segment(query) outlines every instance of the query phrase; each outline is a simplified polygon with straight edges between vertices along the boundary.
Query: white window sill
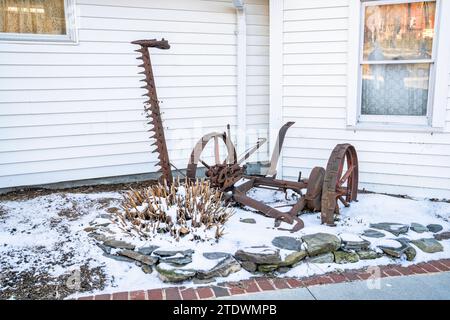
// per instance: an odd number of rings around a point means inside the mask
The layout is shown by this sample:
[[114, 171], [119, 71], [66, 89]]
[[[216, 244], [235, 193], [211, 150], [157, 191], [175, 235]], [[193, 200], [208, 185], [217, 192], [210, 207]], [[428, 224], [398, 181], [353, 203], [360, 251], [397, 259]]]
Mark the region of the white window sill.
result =
[[407, 124], [389, 123], [361, 122], [354, 125], [347, 125], [347, 130], [360, 131], [387, 131], [408, 132], [412, 132], [435, 133], [439, 133], [444, 131], [444, 128], [438, 127], [432, 127], [428, 125], [419, 125]]
[[77, 35], [75, 31], [71, 30], [70, 34], [65, 34], [61, 35], [57, 34], [54, 35], [50, 34], [37, 34], [15, 33], [4, 33], [0, 32], [0, 43], [8, 43], [19, 44], [25, 42], [35, 44], [49, 43], [56, 44], [78, 44], [78, 39]]

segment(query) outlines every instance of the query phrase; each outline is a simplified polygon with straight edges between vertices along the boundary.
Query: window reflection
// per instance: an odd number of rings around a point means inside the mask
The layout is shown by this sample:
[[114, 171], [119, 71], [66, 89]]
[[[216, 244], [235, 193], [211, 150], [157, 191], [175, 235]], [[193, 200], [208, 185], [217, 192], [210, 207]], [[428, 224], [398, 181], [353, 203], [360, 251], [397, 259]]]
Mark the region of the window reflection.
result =
[[66, 34], [65, 11], [64, 0], [0, 0], [0, 32], [11, 33], [47, 34], [57, 34], [61, 35]]
[[433, 39], [434, 35], [436, 2], [423, 2], [367, 6], [365, 9], [364, 42], [363, 56], [364, 60], [374, 61], [381, 60], [403, 60], [430, 59], [432, 55]]

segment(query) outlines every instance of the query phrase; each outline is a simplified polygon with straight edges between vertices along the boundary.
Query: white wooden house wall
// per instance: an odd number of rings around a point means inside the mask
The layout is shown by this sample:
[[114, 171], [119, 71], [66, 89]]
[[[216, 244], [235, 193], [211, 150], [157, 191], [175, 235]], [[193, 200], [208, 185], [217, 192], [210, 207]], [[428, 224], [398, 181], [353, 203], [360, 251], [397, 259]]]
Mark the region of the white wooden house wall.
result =
[[[247, 99], [246, 103], [247, 107], [247, 113], [246, 118], [247, 122], [246, 129], [247, 147], [253, 146], [256, 142], [258, 138], [268, 138], [269, 108], [269, 0], [254, 0], [246, 2], [247, 36]], [[262, 160], [268, 160], [268, 142], [262, 148], [250, 158], [251, 161]]]
[[[0, 188], [154, 172], [156, 157], [152, 155], [143, 112], [142, 93], [137, 56], [130, 41], [138, 39], [166, 37], [172, 46], [168, 51], [151, 50], [165, 127], [171, 160], [180, 168], [186, 167], [188, 156], [195, 142], [206, 132], [224, 129], [228, 122], [235, 133], [238, 114], [236, 110], [237, 77], [236, 56], [236, 13], [231, 0], [77, 0], [78, 44], [14, 42], [0, 42]], [[266, 128], [268, 119], [268, 0], [247, 0], [248, 106], [248, 127]]]
[[[184, 167], [193, 144], [205, 132], [224, 129], [224, 124], [230, 123], [234, 133], [238, 122], [237, 101], [237, 55], [236, 12], [230, 1], [198, 0], [77, 0], [78, 44], [59, 44], [16, 42], [0, 42], [0, 188], [154, 172], [155, 155], [149, 155], [150, 147], [142, 110], [142, 102], [136, 55], [130, 41], [141, 38], [166, 37], [173, 47], [168, 51], [152, 51], [157, 84], [167, 131], [167, 138], [172, 161], [179, 167]], [[274, 85], [274, 77], [269, 78], [269, 0], [246, 0], [247, 39], [246, 112], [247, 146], [259, 137], [267, 137], [269, 125], [271, 137], [283, 122], [293, 120], [297, 122], [288, 133], [284, 148], [281, 168], [284, 178], [295, 179], [300, 169], [306, 177], [313, 166], [325, 166], [333, 145], [346, 141], [356, 145], [360, 159], [361, 186], [372, 191], [450, 198], [450, 103], [447, 108], [445, 129], [443, 133], [430, 133], [391, 131], [354, 131], [346, 128], [348, 59], [349, 0], [280, 0], [283, 8], [278, 21], [271, 21], [270, 26], [281, 24], [280, 45], [271, 47], [272, 52], [280, 51], [281, 84], [279, 94], [272, 88], [270, 102], [280, 101], [280, 110], [269, 109], [269, 82]], [[262, 160], [267, 158], [267, 146], [254, 158]], [[272, 72], [276, 77], [278, 65], [272, 65]]]
[[450, 104], [447, 105], [445, 132], [439, 133], [430, 133], [377, 130], [370, 131], [350, 130], [346, 128], [347, 96], [348, 29], [349, 5], [350, 0], [317, 0], [311, 1], [283, 0], [282, 23], [282, 105], [283, 121], [296, 121], [295, 126], [289, 131], [283, 150], [282, 166], [284, 178], [296, 179], [300, 169], [306, 177], [312, 168], [319, 165], [325, 167], [331, 150], [336, 144], [346, 142], [352, 143], [357, 149], [360, 162], [360, 187], [373, 191], [427, 197], [450, 198]]

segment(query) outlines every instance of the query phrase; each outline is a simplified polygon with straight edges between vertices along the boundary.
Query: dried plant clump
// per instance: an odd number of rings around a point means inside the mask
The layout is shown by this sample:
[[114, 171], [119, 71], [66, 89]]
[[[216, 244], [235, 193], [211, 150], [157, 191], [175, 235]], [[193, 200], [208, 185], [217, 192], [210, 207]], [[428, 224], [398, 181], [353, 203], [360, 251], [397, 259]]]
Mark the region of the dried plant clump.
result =
[[169, 233], [177, 240], [186, 235], [191, 235], [192, 240], [201, 240], [208, 231], [215, 239], [219, 239], [224, 233], [223, 226], [233, 213], [231, 208], [224, 205], [222, 192], [211, 187], [209, 181], [203, 180], [181, 182], [178, 178], [169, 186], [165, 183], [160, 183], [141, 190], [131, 190], [126, 193], [122, 205], [122, 210], [116, 213], [121, 229], [129, 233], [133, 231], [146, 238], [159, 233]]

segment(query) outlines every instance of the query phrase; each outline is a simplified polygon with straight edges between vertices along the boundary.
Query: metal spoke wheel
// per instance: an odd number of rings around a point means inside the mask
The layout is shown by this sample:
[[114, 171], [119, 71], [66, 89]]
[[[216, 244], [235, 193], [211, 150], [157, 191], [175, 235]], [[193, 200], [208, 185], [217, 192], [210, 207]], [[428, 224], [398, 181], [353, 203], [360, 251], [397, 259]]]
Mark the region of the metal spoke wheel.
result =
[[358, 160], [355, 148], [349, 144], [338, 144], [332, 152], [328, 161], [322, 190], [321, 211], [321, 217], [322, 223], [329, 225], [334, 225], [334, 213], [339, 214], [339, 201], [346, 207], [349, 207], [351, 201], [355, 201], [357, 198], [358, 186]]
[[[225, 133], [220, 133], [214, 132], [205, 135], [198, 141], [191, 154], [187, 169], [187, 178], [193, 180], [197, 179], [197, 171], [199, 161], [206, 169], [206, 176], [210, 178], [212, 186], [224, 189], [233, 185], [236, 181], [236, 177], [241, 177], [243, 169], [237, 164], [237, 158], [236, 151], [234, 146]], [[214, 164], [209, 164], [202, 160], [201, 156], [206, 146], [212, 139], [214, 142]], [[227, 152], [226, 157], [221, 157], [220, 154], [220, 140], [225, 144]]]

